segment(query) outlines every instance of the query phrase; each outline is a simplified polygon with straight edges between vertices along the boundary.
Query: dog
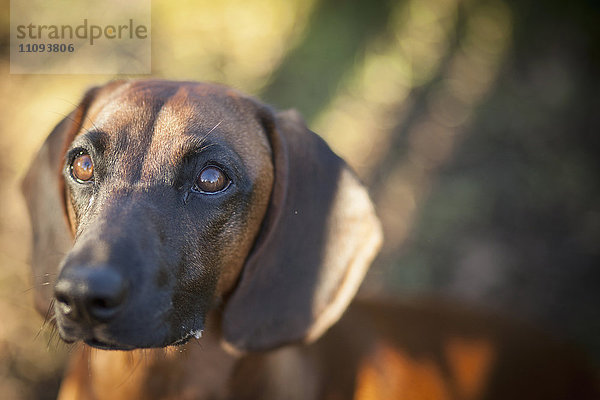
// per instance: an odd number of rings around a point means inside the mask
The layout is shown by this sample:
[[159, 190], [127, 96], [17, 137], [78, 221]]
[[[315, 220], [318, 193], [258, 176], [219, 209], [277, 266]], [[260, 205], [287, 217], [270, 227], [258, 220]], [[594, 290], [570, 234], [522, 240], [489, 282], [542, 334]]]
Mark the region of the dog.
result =
[[369, 195], [350, 168], [317, 135], [308, 129], [296, 111], [277, 112], [254, 98], [217, 84], [155, 80], [115, 81], [89, 90], [76, 108], [55, 127], [32, 162], [23, 184], [33, 229], [33, 279], [48, 279], [48, 285], [36, 285], [35, 307], [55, 324], [61, 338], [68, 343], [84, 343], [75, 347], [58, 395], [60, 399], [387, 399], [565, 398], [563, 394], [587, 395], [595, 380], [568, 351], [519, 326], [501, 323], [498, 319], [425, 301], [406, 305], [385, 301], [352, 301], [382, 241], [381, 227]]

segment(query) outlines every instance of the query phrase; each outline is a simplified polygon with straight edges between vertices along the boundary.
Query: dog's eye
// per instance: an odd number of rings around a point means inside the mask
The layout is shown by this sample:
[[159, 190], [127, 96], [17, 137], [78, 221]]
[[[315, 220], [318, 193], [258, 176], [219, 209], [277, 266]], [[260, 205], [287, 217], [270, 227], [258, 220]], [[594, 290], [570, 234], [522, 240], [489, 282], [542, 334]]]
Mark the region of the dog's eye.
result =
[[228, 187], [231, 182], [224, 172], [219, 168], [215, 166], [206, 166], [201, 172], [195, 183], [193, 190], [198, 192], [211, 194], [223, 191]]
[[76, 157], [73, 161], [71, 165], [71, 171], [72, 175], [77, 181], [81, 183], [90, 181], [93, 177], [93, 170], [94, 168], [92, 160], [89, 154], [82, 153]]

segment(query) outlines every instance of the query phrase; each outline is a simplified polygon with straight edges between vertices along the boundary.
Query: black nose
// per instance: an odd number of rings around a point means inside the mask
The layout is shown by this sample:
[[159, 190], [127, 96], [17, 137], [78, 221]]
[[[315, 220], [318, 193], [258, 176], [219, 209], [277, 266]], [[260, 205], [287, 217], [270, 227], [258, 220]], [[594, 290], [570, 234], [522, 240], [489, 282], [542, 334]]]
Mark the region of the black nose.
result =
[[127, 283], [121, 274], [112, 268], [104, 266], [71, 266], [62, 270], [55, 287], [54, 292], [59, 312], [74, 321], [79, 322], [100, 323], [107, 322], [114, 318], [124, 304], [127, 294]]

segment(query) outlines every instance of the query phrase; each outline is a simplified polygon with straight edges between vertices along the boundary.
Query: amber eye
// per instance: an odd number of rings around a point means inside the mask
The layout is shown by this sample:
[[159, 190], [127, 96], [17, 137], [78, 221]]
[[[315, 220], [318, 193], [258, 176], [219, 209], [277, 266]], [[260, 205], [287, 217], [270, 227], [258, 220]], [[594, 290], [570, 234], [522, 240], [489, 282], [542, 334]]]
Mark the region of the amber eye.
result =
[[215, 166], [206, 166], [201, 172], [199, 176], [196, 181], [193, 189], [199, 192], [213, 194], [222, 191], [228, 187], [230, 183], [229, 179], [221, 169]]
[[93, 179], [93, 163], [90, 155], [86, 154], [81, 154], [76, 157], [71, 165], [71, 172], [73, 177], [79, 182], [87, 182]]

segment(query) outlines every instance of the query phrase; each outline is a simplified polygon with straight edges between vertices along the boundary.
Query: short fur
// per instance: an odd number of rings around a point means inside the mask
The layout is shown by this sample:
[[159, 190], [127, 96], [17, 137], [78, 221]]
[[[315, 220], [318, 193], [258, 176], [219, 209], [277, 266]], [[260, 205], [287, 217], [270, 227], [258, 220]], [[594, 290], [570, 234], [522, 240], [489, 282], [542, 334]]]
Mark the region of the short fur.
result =
[[[315, 134], [308, 129], [296, 112], [279, 112], [237, 91], [213, 84], [144, 80], [114, 82], [89, 90], [77, 108], [55, 127], [33, 162], [23, 184], [34, 231], [32, 267], [34, 277], [49, 276], [56, 279], [36, 291], [35, 300], [39, 312], [53, 314], [61, 337], [68, 342], [85, 341], [74, 356], [60, 391], [60, 399], [345, 399], [419, 397], [433, 393], [433, 398], [495, 398], [485, 384], [518, 389], [522, 383], [491, 368], [506, 356], [498, 350], [506, 337], [517, 343], [529, 343], [514, 328], [478, 329], [482, 316], [464, 317], [453, 309], [436, 315], [437, 307], [356, 304], [339, 320], [353, 298], [381, 242], [380, 225], [366, 191], [346, 164]], [[191, 190], [202, 167], [217, 164], [232, 181], [227, 189], [213, 196]], [[567, 374], [556, 364], [549, 394], [585, 392], [585, 386], [572, 387], [574, 377], [588, 377], [569, 366], [578, 364], [560, 356]], [[78, 183], [71, 174], [70, 162], [84, 150], [94, 159], [94, 182]], [[468, 362], [485, 371], [473, 379], [460, 365]], [[536, 369], [546, 365], [544, 351], [534, 363]], [[411, 332], [432, 334], [431, 339], [411, 338]], [[499, 399], [531, 392], [517, 390]], [[198, 347], [193, 343], [203, 331]]]

